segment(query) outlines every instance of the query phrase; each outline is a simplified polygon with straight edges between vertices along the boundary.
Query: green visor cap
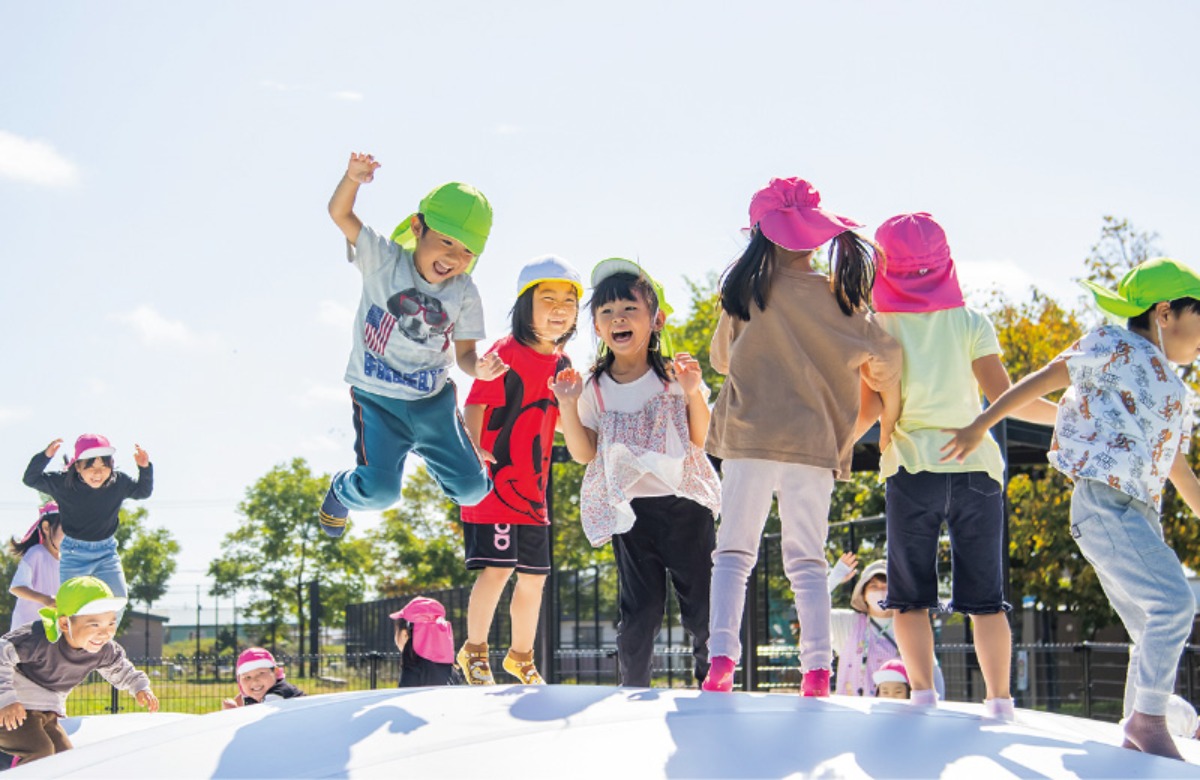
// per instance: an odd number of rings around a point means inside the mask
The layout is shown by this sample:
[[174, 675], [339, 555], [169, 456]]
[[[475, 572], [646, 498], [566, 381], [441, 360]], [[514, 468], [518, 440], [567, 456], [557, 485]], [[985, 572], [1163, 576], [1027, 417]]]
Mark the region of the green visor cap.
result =
[[[479, 256], [483, 251], [492, 226], [493, 212], [489, 202], [481, 192], [470, 185], [458, 182], [450, 182], [434, 189], [420, 202], [419, 211], [429, 228], [459, 241], [475, 255], [467, 269], [468, 274], [472, 271]], [[391, 240], [410, 251], [416, 251], [416, 237], [411, 228], [413, 214], [401, 222], [392, 233]]]
[[1156, 303], [1188, 297], [1200, 300], [1200, 276], [1186, 265], [1171, 258], [1161, 257], [1145, 261], [1128, 272], [1121, 280], [1115, 293], [1087, 280], [1081, 280], [1081, 284], [1093, 294], [1099, 307], [1107, 312], [1122, 318], [1136, 317], [1153, 307]]
[[59, 635], [58, 618], [114, 612], [124, 609], [127, 603], [127, 598], [115, 597], [110, 587], [100, 579], [90, 576], [82, 576], [69, 579], [61, 584], [56, 595], [56, 606], [43, 608], [39, 612], [43, 619], [46, 636], [51, 642], [56, 641]]

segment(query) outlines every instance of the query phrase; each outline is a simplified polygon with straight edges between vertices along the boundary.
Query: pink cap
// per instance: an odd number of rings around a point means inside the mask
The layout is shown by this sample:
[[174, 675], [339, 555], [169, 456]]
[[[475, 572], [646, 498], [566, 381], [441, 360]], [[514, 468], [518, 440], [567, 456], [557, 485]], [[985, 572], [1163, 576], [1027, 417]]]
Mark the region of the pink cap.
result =
[[452, 627], [444, 618], [445, 609], [438, 601], [425, 597], [416, 597], [400, 610], [390, 615], [391, 619], [403, 619], [412, 623], [411, 640], [413, 649], [416, 654], [436, 663], [454, 663], [454, 645]]
[[107, 438], [98, 434], [84, 434], [77, 438], [75, 445], [75, 453], [71, 463], [80, 460], [88, 460], [93, 458], [113, 455], [116, 451]]
[[925, 313], [961, 307], [964, 301], [946, 236], [940, 225], [926, 212], [897, 215], [884, 222], [876, 231], [875, 240], [881, 250], [872, 296], [874, 310], [881, 312], [910, 312]]
[[59, 513], [59, 508], [56, 502], [49, 501], [39, 507], [38, 513], [38, 517], [23, 536], [19, 543], [24, 544], [36, 533], [39, 538], [39, 542], [44, 544], [45, 540], [44, 536], [41, 531], [41, 522], [47, 515]]
[[863, 226], [857, 222], [820, 208], [820, 193], [808, 182], [800, 178], [775, 179], [753, 196], [749, 210], [751, 227], [757, 227], [770, 241], [788, 250], [803, 251], [817, 248], [844, 232]]
[[883, 663], [880, 667], [872, 676], [873, 681], [876, 686], [886, 682], [901, 682], [907, 685], [909, 682], [905, 665], [900, 659], [893, 659]]

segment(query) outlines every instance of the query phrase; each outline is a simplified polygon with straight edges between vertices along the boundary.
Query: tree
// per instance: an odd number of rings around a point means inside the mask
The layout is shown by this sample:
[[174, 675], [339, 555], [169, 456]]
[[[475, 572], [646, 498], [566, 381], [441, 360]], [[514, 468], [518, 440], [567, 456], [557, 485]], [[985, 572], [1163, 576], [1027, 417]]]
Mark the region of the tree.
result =
[[[177, 567], [176, 557], [181, 547], [167, 528], [147, 528], [148, 510], [142, 506], [132, 510], [120, 509], [120, 521], [115, 537], [128, 588], [128, 597], [130, 601], [143, 603], [148, 614], [154, 602], [158, 601], [167, 592], [167, 584]], [[149, 618], [145, 622], [145, 649], [149, 653]], [[126, 626], [130, 615], [127, 610], [122, 621]]]
[[319, 580], [325, 618], [330, 625], [343, 624], [346, 603], [362, 600], [371, 551], [366, 540], [353, 538], [352, 530], [337, 540], [319, 531], [317, 513], [330, 478], [326, 475], [314, 476], [304, 458], [294, 458], [290, 464], [276, 466], [251, 486], [237, 509], [245, 520], [236, 530], [227, 534], [221, 544], [222, 554], [210, 564], [209, 575], [214, 582], [209, 594], [225, 596], [248, 592], [250, 596], [246, 612], [269, 626], [273, 634], [292, 615], [298, 620], [300, 652], [304, 651], [308, 582]]
[[368, 535], [375, 557], [374, 569], [377, 589], [386, 597], [412, 594], [421, 591], [443, 589], [472, 583], [473, 577], [463, 562], [463, 546], [459, 507], [446, 497], [425, 466], [421, 465], [408, 477], [402, 490], [400, 505], [382, 513], [382, 524]]

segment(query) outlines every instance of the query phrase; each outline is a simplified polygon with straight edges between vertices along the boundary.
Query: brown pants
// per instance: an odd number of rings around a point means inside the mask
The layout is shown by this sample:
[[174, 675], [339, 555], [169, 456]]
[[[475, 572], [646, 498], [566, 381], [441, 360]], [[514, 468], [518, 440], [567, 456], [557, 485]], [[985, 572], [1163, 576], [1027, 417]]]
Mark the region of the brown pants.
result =
[[27, 710], [25, 722], [12, 732], [0, 727], [0, 749], [20, 758], [21, 764], [71, 749], [73, 745], [58, 721], [57, 713], [47, 711]]

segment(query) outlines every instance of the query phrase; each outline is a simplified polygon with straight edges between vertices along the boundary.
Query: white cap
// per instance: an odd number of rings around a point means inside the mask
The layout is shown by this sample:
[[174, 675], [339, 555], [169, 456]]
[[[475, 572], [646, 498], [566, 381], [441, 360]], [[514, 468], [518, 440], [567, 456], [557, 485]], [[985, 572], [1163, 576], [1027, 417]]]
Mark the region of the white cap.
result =
[[566, 282], [573, 285], [579, 298], [583, 298], [583, 289], [582, 278], [578, 271], [565, 260], [555, 255], [546, 255], [535, 259], [526, 264], [521, 270], [518, 277], [517, 294], [519, 296], [532, 287], [543, 282]]

